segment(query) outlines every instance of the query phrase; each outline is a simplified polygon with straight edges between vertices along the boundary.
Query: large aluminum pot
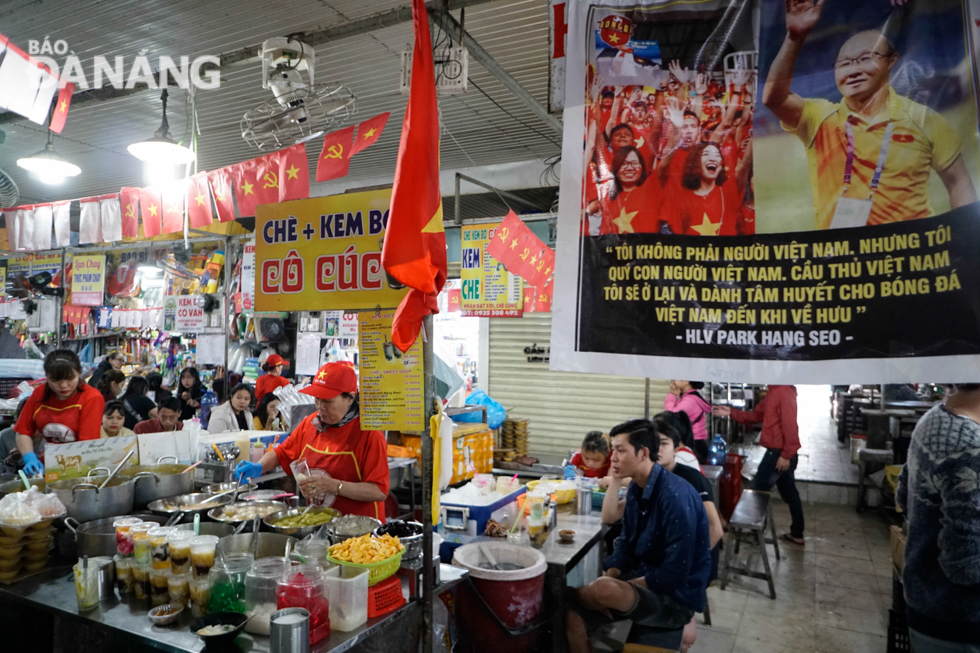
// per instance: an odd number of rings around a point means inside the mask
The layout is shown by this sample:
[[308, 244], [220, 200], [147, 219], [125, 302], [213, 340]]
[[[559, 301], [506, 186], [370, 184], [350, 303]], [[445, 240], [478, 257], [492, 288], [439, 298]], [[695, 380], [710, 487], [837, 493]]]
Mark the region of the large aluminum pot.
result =
[[[25, 489], [22, 481], [18, 475], [14, 475], [16, 480], [0, 480], [0, 498], [12, 493], [24, 491]], [[40, 491], [45, 491], [45, 482], [43, 478], [33, 478], [28, 481], [33, 486], [37, 486]]]
[[149, 503], [160, 499], [194, 492], [194, 472], [182, 474], [190, 466], [178, 464], [161, 464], [164, 459], [173, 458], [176, 462], [176, 456], [166, 456], [158, 459], [157, 464], [132, 466], [119, 472], [119, 476], [134, 480], [136, 485], [134, 501], [138, 509], [145, 508]]
[[148, 509], [158, 514], [172, 515], [179, 512], [184, 513], [184, 520], [189, 516], [192, 520], [194, 514], [201, 514], [203, 519], [204, 514], [215, 507], [231, 503], [233, 499], [231, 494], [220, 496], [205, 504], [204, 501], [216, 496], [211, 494], [201, 493], [190, 493], [163, 499], [155, 500], [148, 505]]
[[[286, 542], [291, 540], [294, 548], [297, 541], [294, 537], [273, 533], [263, 532], [258, 534], [259, 540], [256, 555], [256, 559], [268, 557], [281, 557], [285, 555]], [[247, 553], [251, 552], [253, 533], [243, 533], [222, 538], [216, 547], [226, 554]]]
[[58, 481], [47, 484], [47, 492], [56, 494], [67, 509], [67, 516], [82, 523], [109, 517], [114, 517], [127, 514], [133, 511], [135, 486], [132, 479], [124, 479], [117, 476], [109, 481], [108, 485], [101, 489], [97, 486], [104, 481], [98, 478], [77, 478]]
[[[116, 554], [115, 531], [112, 524], [119, 517], [112, 517], [92, 521], [81, 524], [70, 517], [65, 519], [65, 524], [74, 535], [75, 551], [68, 546], [61, 551], [65, 557], [72, 558], [84, 556], [112, 556]], [[201, 522], [199, 534], [204, 535], [215, 535], [221, 538], [232, 535], [236, 530], [231, 525], [208, 522]], [[168, 520], [166, 516], [139, 514], [137, 516], [145, 522], [155, 522], [162, 525]], [[193, 524], [177, 524], [178, 529], [193, 530]]]

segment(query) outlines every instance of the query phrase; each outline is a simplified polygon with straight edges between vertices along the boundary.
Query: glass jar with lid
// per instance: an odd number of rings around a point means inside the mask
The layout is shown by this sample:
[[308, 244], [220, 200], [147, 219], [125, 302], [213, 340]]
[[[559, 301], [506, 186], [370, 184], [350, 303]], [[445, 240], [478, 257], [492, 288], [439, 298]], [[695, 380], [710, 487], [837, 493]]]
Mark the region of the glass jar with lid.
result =
[[318, 565], [325, 570], [333, 566], [333, 563], [327, 562], [327, 555], [329, 544], [326, 540], [306, 540], [298, 542], [295, 546], [293, 558], [301, 563]]
[[254, 561], [244, 580], [244, 592], [245, 614], [250, 618], [245, 627], [246, 632], [268, 636], [270, 632], [270, 617], [277, 609], [277, 589], [279, 581], [285, 572], [291, 566], [289, 560], [283, 557], [270, 557]]
[[330, 632], [329, 604], [323, 578], [322, 568], [316, 565], [302, 564], [287, 568], [282, 576], [277, 589], [277, 609], [300, 607], [309, 611], [309, 642], [311, 646], [327, 637]]
[[211, 581], [211, 591], [209, 605], [210, 612], [230, 611], [245, 613], [244, 594], [244, 586], [245, 576], [251, 568], [253, 561], [253, 555], [244, 553], [242, 554], [228, 554], [222, 559], [217, 559], [209, 574]]

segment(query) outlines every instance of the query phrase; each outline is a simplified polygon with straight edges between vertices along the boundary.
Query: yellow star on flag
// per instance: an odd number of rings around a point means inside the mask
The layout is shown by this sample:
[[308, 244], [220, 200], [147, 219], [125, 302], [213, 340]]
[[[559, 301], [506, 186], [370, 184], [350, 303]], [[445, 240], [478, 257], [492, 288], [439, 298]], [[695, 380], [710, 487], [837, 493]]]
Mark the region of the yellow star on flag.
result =
[[202, 194], [199, 195], [195, 197], [196, 202], [197, 200], [198, 206], [204, 206], [206, 197]]
[[63, 100], [60, 102], [59, 112], [63, 113], [66, 112], [67, 108], [67, 101]]
[[515, 249], [518, 242], [516, 238], [511, 242], [510, 249]]
[[615, 225], [620, 233], [635, 233], [631, 223], [633, 219], [638, 213], [637, 211], [627, 213], [623, 207], [619, 216], [613, 220], [614, 225]]
[[551, 269], [549, 266], [548, 268], [546, 268], [545, 273], [546, 277], [549, 273], [550, 274]]
[[247, 180], [243, 182], [243, 194], [247, 196], [249, 194], [254, 194], [252, 189], [254, 185], [249, 183]]
[[536, 256], [532, 256], [531, 259], [531, 264], [533, 265], [536, 263], [537, 259], [537, 257]]
[[375, 134], [376, 130], [376, 128], [372, 128], [368, 130], [364, 133], [364, 138], [367, 139], [371, 137]]
[[224, 196], [219, 194], [216, 194], [215, 197], [219, 202], [224, 202], [226, 201]]
[[153, 205], [152, 204], [149, 208], [149, 212], [152, 218], [157, 216], [157, 206]]
[[298, 179], [298, 171], [300, 170], [293, 165], [288, 169], [286, 170], [287, 174], [287, 179]]
[[720, 227], [720, 221], [717, 223], [711, 222], [706, 213], [703, 213], [702, 221], [700, 225], [691, 227], [692, 230], [703, 236], [713, 236], [717, 235]]

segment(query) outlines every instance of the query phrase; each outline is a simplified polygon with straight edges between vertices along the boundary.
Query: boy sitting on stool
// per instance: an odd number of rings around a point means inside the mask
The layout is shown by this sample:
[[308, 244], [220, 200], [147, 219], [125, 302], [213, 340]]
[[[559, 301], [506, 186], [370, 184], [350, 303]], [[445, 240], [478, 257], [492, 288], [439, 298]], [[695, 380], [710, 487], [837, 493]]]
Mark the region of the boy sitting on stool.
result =
[[709, 551], [709, 524], [701, 498], [688, 482], [656, 464], [660, 441], [658, 433], [650, 420], [636, 419], [616, 426], [612, 431], [611, 474], [616, 477], [631, 480], [627, 496], [621, 536], [616, 540], [613, 554], [604, 561], [605, 574], [586, 586], [573, 590], [573, 604], [566, 614], [566, 634], [570, 653], [592, 653], [590, 635], [602, 625], [629, 619], [636, 625], [665, 630], [677, 630], [675, 647], [680, 641], [680, 632], [696, 612], [702, 611], [711, 563]]

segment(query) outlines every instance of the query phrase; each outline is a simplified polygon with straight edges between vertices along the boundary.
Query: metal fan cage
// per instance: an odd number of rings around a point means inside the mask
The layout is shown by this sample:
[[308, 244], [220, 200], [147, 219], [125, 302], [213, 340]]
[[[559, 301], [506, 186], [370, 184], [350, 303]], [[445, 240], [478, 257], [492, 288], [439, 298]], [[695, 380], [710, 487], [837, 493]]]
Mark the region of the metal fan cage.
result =
[[261, 150], [278, 149], [315, 138], [343, 124], [356, 114], [357, 109], [355, 96], [346, 86], [336, 83], [314, 85], [287, 93], [258, 105], [245, 113], [240, 122], [242, 137], [251, 147]]

